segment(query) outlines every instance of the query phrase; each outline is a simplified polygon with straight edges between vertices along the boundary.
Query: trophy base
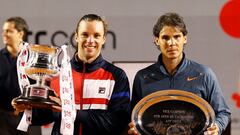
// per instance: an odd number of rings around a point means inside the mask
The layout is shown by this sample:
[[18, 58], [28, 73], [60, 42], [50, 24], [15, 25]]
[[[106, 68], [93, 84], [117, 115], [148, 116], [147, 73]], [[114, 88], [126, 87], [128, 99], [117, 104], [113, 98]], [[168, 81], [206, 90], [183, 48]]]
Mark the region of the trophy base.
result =
[[48, 87], [44, 87], [36, 86], [32, 85], [25, 87], [23, 91], [23, 94], [17, 98], [16, 98], [15, 102], [18, 104], [23, 104], [28, 105], [34, 108], [43, 108], [48, 109], [52, 108], [53, 105], [58, 106], [60, 105], [50, 99], [49, 100], [49, 96], [53, 96], [56, 97], [53, 90]]
[[21, 96], [17, 98], [15, 99], [17, 100], [15, 100], [17, 104], [23, 104], [31, 106], [34, 108], [47, 109], [53, 108], [52, 107], [52, 105], [59, 106], [57, 103], [51, 100], [47, 99], [31, 98], [26, 98]]

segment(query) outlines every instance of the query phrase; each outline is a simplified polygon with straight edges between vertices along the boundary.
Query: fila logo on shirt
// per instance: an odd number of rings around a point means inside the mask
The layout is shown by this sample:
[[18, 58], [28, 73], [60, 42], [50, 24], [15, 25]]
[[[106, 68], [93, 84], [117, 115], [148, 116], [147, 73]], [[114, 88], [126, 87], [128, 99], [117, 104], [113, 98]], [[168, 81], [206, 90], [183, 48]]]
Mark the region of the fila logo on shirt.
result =
[[98, 93], [101, 94], [105, 94], [106, 88], [104, 87], [99, 87]]

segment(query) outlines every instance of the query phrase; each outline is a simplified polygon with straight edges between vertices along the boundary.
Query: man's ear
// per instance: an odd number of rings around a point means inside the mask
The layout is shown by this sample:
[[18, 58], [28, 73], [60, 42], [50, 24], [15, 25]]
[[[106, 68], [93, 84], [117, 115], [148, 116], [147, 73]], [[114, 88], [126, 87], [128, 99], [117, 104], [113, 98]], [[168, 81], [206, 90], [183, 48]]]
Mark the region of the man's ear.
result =
[[78, 35], [75, 31], [74, 37], [76, 38], [74, 38], [77, 43], [78, 37]]
[[22, 31], [19, 32], [20, 39], [21, 39], [25, 40], [23, 39], [24, 35], [24, 32]]
[[103, 43], [101, 44], [105, 45], [106, 40], [106, 36], [103, 36]]
[[184, 36], [184, 45], [188, 44], [187, 43], [187, 36]]
[[159, 45], [158, 40], [160, 38], [156, 37], [155, 36], [154, 43], [154, 44], [158, 46]]
[[157, 48], [157, 49], [161, 51], [160, 48], [160, 44], [158, 42], [159, 38], [157, 37], [155, 37], [154, 44]]

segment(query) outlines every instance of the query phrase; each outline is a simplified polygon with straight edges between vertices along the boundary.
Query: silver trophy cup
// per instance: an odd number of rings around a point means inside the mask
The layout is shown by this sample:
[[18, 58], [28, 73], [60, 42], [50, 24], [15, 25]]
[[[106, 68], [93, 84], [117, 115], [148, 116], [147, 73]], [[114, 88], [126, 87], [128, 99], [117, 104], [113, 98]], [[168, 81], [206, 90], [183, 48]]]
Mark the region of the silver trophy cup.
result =
[[23, 93], [16, 99], [16, 103], [21, 104], [26, 104], [31, 106], [35, 108], [51, 108], [52, 105], [59, 105], [53, 101], [49, 99], [49, 96], [55, 96], [54, 92], [47, 84], [51, 79], [59, 74], [59, 66], [58, 61], [59, 55], [61, 51], [61, 48], [52, 46], [33, 44], [31, 44], [27, 46], [27, 50], [29, 54], [28, 57], [26, 65], [24, 68], [26, 75], [30, 78], [36, 81], [36, 83], [34, 84], [29, 85], [23, 88]]

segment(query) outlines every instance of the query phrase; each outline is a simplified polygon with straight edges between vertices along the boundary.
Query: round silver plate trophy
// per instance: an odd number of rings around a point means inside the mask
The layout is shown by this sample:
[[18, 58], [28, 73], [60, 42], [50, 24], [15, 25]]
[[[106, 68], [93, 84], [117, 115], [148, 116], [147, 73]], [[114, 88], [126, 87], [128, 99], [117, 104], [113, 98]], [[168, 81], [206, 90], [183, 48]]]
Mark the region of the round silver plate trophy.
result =
[[26, 104], [36, 108], [49, 108], [53, 105], [57, 105], [56, 103], [49, 99], [49, 96], [55, 96], [54, 92], [50, 87], [46, 85], [48, 80], [49, 82], [51, 79], [59, 74], [58, 58], [61, 51], [61, 48], [52, 46], [33, 44], [29, 44], [27, 47], [28, 57], [26, 62], [26, 66], [24, 66], [24, 70], [26, 75], [30, 78], [36, 81], [36, 83], [34, 84], [28, 85], [23, 88], [23, 90], [22, 95], [17, 98], [16, 101], [19, 104]]
[[140, 100], [133, 110], [131, 119], [134, 124], [134, 126], [138, 133], [142, 135], [198, 135], [203, 133], [215, 120], [215, 114], [211, 106], [205, 100], [198, 96], [192, 93], [180, 90], [162, 90], [164, 91], [159, 91], [151, 94], [147, 96]]

